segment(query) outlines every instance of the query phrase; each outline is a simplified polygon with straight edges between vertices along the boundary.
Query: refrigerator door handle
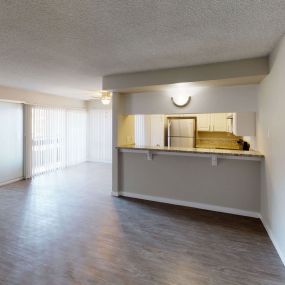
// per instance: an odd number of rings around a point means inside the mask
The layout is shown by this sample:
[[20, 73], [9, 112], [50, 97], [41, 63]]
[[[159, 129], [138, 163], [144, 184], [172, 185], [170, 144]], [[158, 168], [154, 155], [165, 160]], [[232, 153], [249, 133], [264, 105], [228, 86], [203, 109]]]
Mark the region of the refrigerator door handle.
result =
[[170, 132], [171, 122], [172, 121], [168, 120], [168, 134], [167, 145], [170, 146], [170, 134], [171, 136]]

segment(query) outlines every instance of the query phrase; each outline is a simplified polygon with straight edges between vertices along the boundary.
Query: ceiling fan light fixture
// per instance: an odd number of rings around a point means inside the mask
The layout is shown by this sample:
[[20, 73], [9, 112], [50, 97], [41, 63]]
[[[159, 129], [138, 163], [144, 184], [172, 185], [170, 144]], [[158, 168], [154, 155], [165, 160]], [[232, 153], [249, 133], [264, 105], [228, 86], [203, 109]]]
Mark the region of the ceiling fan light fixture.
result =
[[102, 91], [101, 94], [101, 101], [103, 105], [107, 105], [110, 104], [112, 96], [112, 93], [108, 91]]

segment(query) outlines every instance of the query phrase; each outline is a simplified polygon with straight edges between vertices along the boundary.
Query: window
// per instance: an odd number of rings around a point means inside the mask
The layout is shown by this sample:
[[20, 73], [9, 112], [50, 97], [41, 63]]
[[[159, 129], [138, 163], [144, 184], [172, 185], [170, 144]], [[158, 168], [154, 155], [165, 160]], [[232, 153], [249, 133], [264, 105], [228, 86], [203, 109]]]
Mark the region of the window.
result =
[[80, 110], [69, 110], [57, 108], [53, 108], [33, 106], [31, 109], [32, 115], [32, 154], [32, 176], [62, 168], [86, 161], [86, 122], [87, 118], [86, 111]]
[[101, 110], [95, 109], [89, 111], [88, 122], [89, 120], [88, 128], [89, 140], [88, 138], [89, 147], [88, 160], [92, 161], [101, 162], [112, 162], [112, 110]]

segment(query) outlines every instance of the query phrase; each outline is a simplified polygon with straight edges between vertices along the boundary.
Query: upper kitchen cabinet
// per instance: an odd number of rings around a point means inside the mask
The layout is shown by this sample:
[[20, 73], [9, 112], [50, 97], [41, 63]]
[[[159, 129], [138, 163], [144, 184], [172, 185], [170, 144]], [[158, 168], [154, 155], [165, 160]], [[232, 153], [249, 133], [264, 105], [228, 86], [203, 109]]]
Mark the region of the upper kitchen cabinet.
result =
[[227, 114], [225, 113], [213, 113], [215, 114], [211, 114], [211, 117], [212, 131], [222, 132], [226, 132], [227, 130]]
[[197, 130], [200, 131], [211, 131], [211, 114], [198, 114], [196, 115], [197, 119]]
[[197, 127], [198, 131], [201, 131], [224, 132], [228, 131], [227, 122], [227, 114], [225, 113], [215, 113], [211, 114], [197, 114]]
[[256, 116], [255, 112], [242, 112], [240, 113], [234, 113], [233, 116], [233, 133], [237, 136], [255, 136], [256, 134]]
[[150, 116], [151, 128], [151, 145], [154, 146], [164, 146], [165, 127], [165, 120], [164, 115], [152, 115]]

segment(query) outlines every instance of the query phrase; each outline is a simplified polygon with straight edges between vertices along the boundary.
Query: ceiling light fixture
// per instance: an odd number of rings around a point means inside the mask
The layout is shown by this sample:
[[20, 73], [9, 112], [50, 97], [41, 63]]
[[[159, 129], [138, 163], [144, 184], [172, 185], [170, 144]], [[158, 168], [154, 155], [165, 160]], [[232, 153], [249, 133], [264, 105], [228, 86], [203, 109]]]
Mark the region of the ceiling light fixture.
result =
[[112, 92], [108, 91], [101, 91], [101, 100], [102, 104], [106, 105], [110, 104], [112, 96]]
[[112, 100], [112, 93], [111, 91], [101, 90], [100, 91], [96, 91], [94, 95], [91, 96], [92, 99], [98, 101], [99, 101], [103, 104], [106, 105], [110, 104], [110, 103]]
[[181, 107], [179, 108], [185, 107], [189, 104], [191, 100], [191, 96], [181, 96], [177, 95], [179, 96], [171, 97], [171, 98], [172, 103], [177, 107]]

